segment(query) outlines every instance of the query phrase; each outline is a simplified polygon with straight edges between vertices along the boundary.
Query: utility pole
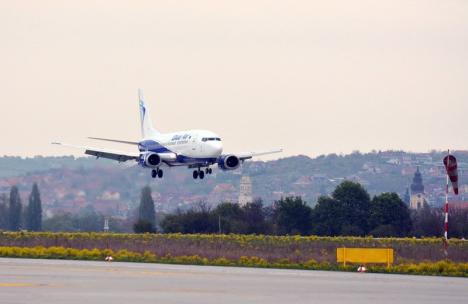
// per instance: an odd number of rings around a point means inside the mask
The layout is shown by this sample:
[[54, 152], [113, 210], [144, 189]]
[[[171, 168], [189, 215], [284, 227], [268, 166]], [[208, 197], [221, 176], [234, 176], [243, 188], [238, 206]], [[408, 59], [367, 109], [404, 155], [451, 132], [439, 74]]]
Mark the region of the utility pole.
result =
[[109, 232], [109, 218], [107, 217], [105, 217], [104, 222], [104, 232]]

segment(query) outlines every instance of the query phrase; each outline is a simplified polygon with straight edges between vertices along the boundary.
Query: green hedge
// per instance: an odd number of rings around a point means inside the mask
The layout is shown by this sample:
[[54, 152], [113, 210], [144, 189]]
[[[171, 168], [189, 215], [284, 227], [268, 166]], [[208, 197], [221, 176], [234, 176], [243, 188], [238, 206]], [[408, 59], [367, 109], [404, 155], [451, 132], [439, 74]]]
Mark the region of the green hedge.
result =
[[[86, 260], [102, 261], [108, 256], [112, 256], [114, 261], [129, 262], [163, 263], [170, 264], [200, 265], [223, 266], [248, 267], [273, 268], [315, 270], [356, 271], [356, 266], [349, 265], [345, 266], [327, 263], [319, 263], [313, 259], [303, 263], [294, 263], [285, 259], [269, 262], [261, 258], [255, 256], [251, 257], [243, 256], [236, 260], [232, 260], [224, 258], [209, 259], [195, 255], [193, 256], [157, 256], [150, 252], [141, 253], [122, 250], [115, 252], [109, 249], [101, 250], [95, 248], [91, 250], [87, 249], [78, 250], [73, 248], [53, 247], [46, 248], [44, 247], [0, 247], [0, 257], [28, 258], [51, 259]], [[424, 275], [434, 275], [449, 276], [468, 277], [468, 263], [455, 263], [447, 261], [439, 261], [434, 263], [426, 262], [415, 264], [402, 264], [389, 267], [381, 266], [368, 266], [368, 272], [381, 273], [394, 273]]]

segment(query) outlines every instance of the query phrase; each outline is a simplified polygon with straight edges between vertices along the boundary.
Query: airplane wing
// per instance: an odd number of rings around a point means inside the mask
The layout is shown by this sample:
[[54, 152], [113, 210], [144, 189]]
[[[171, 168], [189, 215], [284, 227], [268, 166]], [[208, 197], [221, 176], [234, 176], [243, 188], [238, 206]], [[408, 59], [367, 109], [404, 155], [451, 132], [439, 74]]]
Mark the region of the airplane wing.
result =
[[280, 153], [284, 150], [282, 149], [274, 149], [276, 150], [271, 150], [256, 152], [247, 152], [236, 154], [235, 155], [240, 158], [239, 159], [243, 161], [249, 159], [253, 158], [253, 157], [265, 155], [277, 153]]
[[130, 141], [120, 140], [104, 138], [90, 137], [88, 137], [89, 139], [96, 140], [112, 142], [127, 144], [133, 145], [137, 145], [139, 144], [138, 142]]
[[124, 152], [120, 151], [103, 149], [84, 146], [74, 145], [64, 143], [54, 142], [52, 144], [58, 145], [80, 149], [85, 150], [84, 153], [88, 155], [96, 156], [98, 158], [105, 158], [118, 161], [123, 162], [130, 160], [138, 161], [140, 156], [138, 152], [132, 153], [134, 152]]

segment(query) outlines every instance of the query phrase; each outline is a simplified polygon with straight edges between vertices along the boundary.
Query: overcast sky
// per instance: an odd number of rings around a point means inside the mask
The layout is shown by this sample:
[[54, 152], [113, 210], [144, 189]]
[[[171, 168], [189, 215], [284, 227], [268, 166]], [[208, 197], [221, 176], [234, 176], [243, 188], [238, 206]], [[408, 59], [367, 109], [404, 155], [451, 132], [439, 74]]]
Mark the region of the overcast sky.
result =
[[[1, 136], [0, 155], [79, 155], [78, 151], [50, 145], [51, 141], [59, 140], [71, 143], [88, 144], [87, 136], [138, 140], [140, 135], [137, 90], [142, 87], [156, 127], [165, 132], [197, 128], [212, 130], [222, 136], [226, 153], [284, 147], [283, 156], [302, 154], [313, 156], [326, 153], [396, 149], [425, 152], [434, 149], [468, 149], [468, 1], [437, 0], [341, 1], [66, 1], [0, 1], [0, 131]], [[105, 143], [93, 142], [93, 146], [117, 148]], [[120, 150], [130, 150], [132, 146], [123, 146]]]

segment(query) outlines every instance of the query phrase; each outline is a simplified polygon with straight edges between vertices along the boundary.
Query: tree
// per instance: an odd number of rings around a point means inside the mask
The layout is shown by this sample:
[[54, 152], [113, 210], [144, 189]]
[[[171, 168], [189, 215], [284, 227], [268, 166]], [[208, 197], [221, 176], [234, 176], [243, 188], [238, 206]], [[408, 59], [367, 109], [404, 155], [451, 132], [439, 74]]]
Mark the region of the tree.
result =
[[443, 213], [439, 210], [432, 209], [426, 204], [424, 204], [423, 208], [416, 210], [411, 213], [412, 217], [413, 229], [411, 233], [413, 236], [420, 237], [429, 237], [434, 236], [439, 237], [443, 235]]
[[38, 231], [42, 230], [42, 211], [41, 200], [39, 191], [38, 187], [36, 183], [34, 183], [31, 193], [29, 197], [29, 203], [26, 210], [26, 224], [27, 230], [34, 231]]
[[370, 216], [369, 223], [372, 230], [370, 234], [380, 237], [389, 236], [406, 236], [411, 230], [412, 225], [409, 211], [407, 206], [396, 193], [382, 193], [372, 199], [370, 211]]
[[312, 210], [302, 199], [303, 198], [296, 196], [298, 197], [289, 197], [283, 198], [275, 202], [274, 219], [276, 226], [278, 234], [297, 234], [306, 235], [311, 232], [312, 224], [311, 218]]
[[403, 200], [408, 207], [410, 204], [410, 199], [409, 188], [406, 188], [405, 195], [404, 193], [404, 198]]
[[393, 237], [398, 235], [398, 233], [393, 225], [392, 225], [386, 224], [388, 225], [380, 225], [375, 228], [372, 230], [371, 230], [370, 234], [377, 237]]
[[244, 218], [243, 209], [237, 204], [227, 202], [229, 203], [222, 203], [217, 206], [214, 211], [214, 216], [218, 219], [221, 232], [226, 234], [231, 233], [239, 233], [237, 234], [245, 233], [245, 227], [243, 222]]
[[167, 215], [160, 224], [164, 232], [169, 233], [179, 232], [182, 233], [214, 233], [218, 231], [218, 219], [215, 215], [205, 203], [200, 202], [196, 206], [189, 210], [184, 212], [179, 210], [175, 214]]
[[370, 199], [369, 195], [365, 189], [358, 183], [349, 181], [345, 181], [336, 187], [331, 197], [320, 197], [316, 206], [313, 211], [314, 233], [321, 235], [327, 235], [331, 236], [340, 235], [365, 235], [369, 229], [368, 216], [369, 218]]
[[[139, 233], [146, 232], [155, 232], [155, 208], [151, 193], [151, 189], [149, 186], [145, 186], [142, 190], [137, 222], [134, 226], [134, 231]], [[144, 231], [140, 229], [145, 227], [149, 228]]]
[[92, 232], [90, 231], [98, 232], [103, 230], [104, 222], [104, 217], [100, 214], [95, 211], [92, 205], [88, 205], [80, 211], [78, 215], [73, 217], [73, 225], [77, 231], [81, 231]]
[[458, 238], [468, 238], [468, 210], [459, 208], [452, 208], [449, 212], [449, 219], [448, 236]]
[[[42, 229], [45, 231], [68, 232], [98, 232], [103, 230], [104, 222], [104, 216], [96, 212], [92, 206], [93, 205], [88, 205], [77, 214], [63, 213], [59, 213], [43, 221]], [[116, 230], [114, 224], [115, 220], [110, 223], [112, 232]]]
[[10, 191], [9, 210], [9, 229], [13, 231], [18, 231], [20, 230], [21, 222], [21, 213], [22, 209], [21, 200], [18, 189], [16, 186], [12, 186]]
[[361, 235], [366, 234], [369, 230], [369, 223], [368, 223], [370, 203], [370, 197], [366, 190], [358, 183], [350, 181], [344, 181], [335, 189], [332, 195], [333, 199], [339, 202], [341, 211], [336, 220], [342, 221], [342, 229], [341, 234], [348, 235]]
[[44, 220], [43, 225], [43, 230], [45, 231], [64, 232], [64, 231], [68, 232], [72, 232], [79, 231], [77, 227], [74, 225], [76, 225], [76, 221], [74, 217], [69, 213], [60, 213], [62, 214], [57, 214], [51, 217]]
[[140, 219], [134, 224], [133, 229], [135, 233], [152, 233], [156, 232], [154, 226], [149, 222]]
[[260, 199], [256, 199], [251, 203], [247, 203], [242, 207], [244, 218], [244, 224], [245, 228], [244, 229], [245, 233], [250, 234], [265, 234], [269, 232], [269, 226], [266, 220], [266, 216], [262, 201]]
[[[177, 210], [175, 214], [169, 214], [164, 217], [161, 222], [160, 225], [162, 229], [165, 233], [180, 233], [184, 231], [184, 214], [179, 210]], [[136, 226], [135, 225], [134, 230], [136, 230]]]
[[184, 226], [183, 233], [213, 233], [218, 231], [218, 219], [212, 215], [214, 214], [208, 210], [189, 210], [183, 218]]
[[3, 193], [0, 197], [0, 230], [7, 229], [8, 229], [9, 225], [8, 224], [8, 207], [7, 202], [8, 200], [6, 195], [4, 194]]
[[313, 211], [313, 233], [318, 235], [331, 236], [336, 236], [341, 234], [342, 229], [342, 225], [341, 220], [337, 220], [343, 217], [342, 213], [343, 213], [341, 204], [333, 198], [325, 196], [320, 196], [317, 203]]

